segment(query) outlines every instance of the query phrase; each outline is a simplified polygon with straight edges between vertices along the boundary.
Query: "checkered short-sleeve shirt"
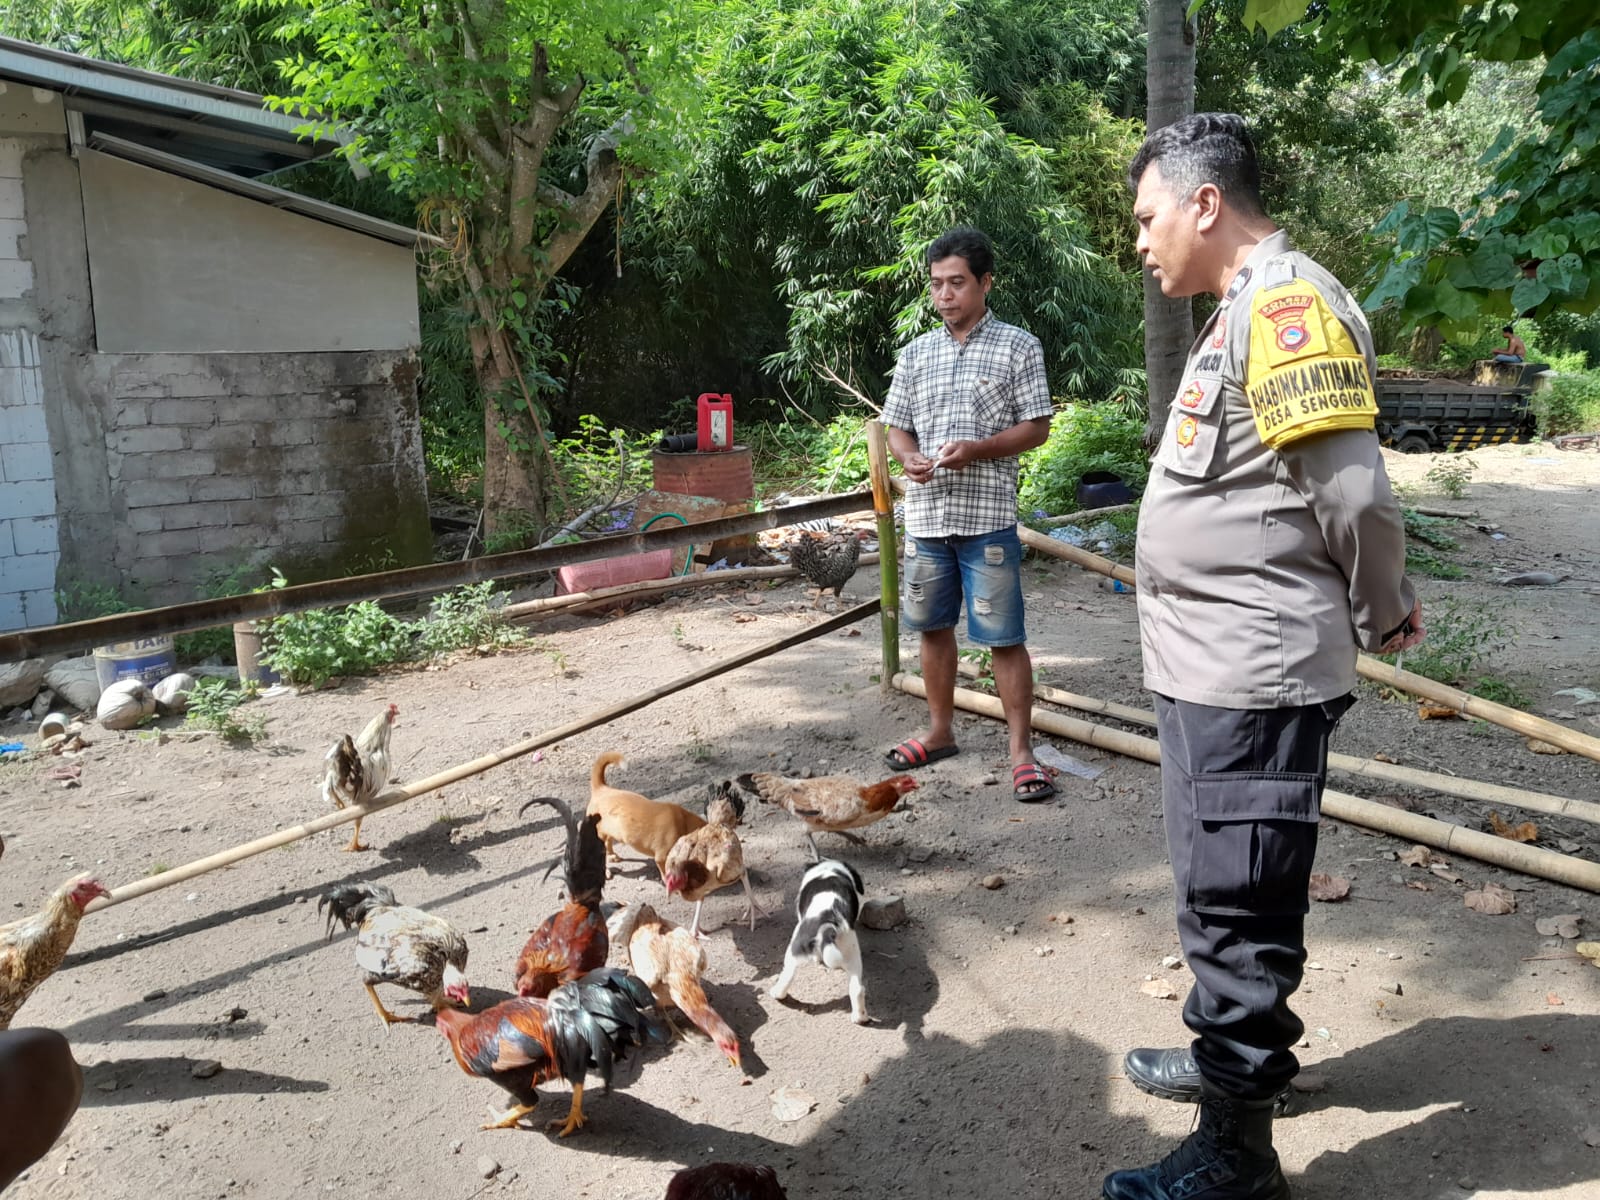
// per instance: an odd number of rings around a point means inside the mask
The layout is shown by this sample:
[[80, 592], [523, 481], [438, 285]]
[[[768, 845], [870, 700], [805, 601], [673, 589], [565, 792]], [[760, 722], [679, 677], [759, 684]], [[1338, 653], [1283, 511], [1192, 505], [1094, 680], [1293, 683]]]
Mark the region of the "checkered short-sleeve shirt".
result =
[[[962, 344], [942, 327], [916, 338], [901, 351], [882, 416], [884, 424], [913, 433], [923, 453], [934, 457], [942, 443], [957, 440], [981, 440], [1028, 420], [1052, 415], [1041, 344], [1035, 336], [986, 314]], [[938, 470], [927, 484], [908, 483], [905, 510], [907, 533], [920, 537], [970, 536], [1015, 525], [1018, 460], [1012, 457], [971, 463], [960, 471]]]

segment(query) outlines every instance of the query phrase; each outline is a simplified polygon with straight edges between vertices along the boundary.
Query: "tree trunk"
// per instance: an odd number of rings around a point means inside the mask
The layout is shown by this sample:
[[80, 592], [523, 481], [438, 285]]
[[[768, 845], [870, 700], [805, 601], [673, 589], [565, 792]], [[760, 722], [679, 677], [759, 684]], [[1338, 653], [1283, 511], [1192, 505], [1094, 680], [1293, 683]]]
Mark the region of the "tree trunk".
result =
[[484, 535], [486, 539], [496, 534], [515, 534], [525, 529], [529, 535], [542, 535], [546, 520], [543, 471], [544, 456], [532, 422], [513, 405], [523, 396], [515, 371], [491, 343], [491, 331], [476, 326], [471, 332], [475, 371], [485, 411], [485, 452], [483, 477]]
[[[1187, 0], [1149, 0], [1147, 62], [1147, 134], [1193, 112], [1195, 81], [1195, 30], [1187, 15]], [[1170, 404], [1183, 382], [1182, 370], [1194, 337], [1192, 306], [1189, 298], [1167, 299], [1148, 272], [1144, 273], [1144, 336], [1149, 404], [1145, 446], [1153, 450], [1164, 428]]]
[[1436, 326], [1423, 326], [1416, 330], [1410, 342], [1409, 357], [1418, 365], [1431, 366], [1437, 364], [1442, 346], [1443, 332]]

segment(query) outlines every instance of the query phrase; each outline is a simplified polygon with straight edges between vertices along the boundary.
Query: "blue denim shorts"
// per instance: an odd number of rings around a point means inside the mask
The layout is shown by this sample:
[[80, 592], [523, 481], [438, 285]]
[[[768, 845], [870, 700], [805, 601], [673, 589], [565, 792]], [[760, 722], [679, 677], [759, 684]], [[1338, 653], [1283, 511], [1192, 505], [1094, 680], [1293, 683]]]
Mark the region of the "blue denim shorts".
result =
[[1014, 526], [979, 535], [930, 538], [906, 537], [901, 617], [903, 627], [910, 632], [930, 632], [955, 628], [959, 622], [965, 597], [969, 642], [984, 647], [1001, 648], [1025, 643], [1023, 597], [1020, 574], [1021, 544]]

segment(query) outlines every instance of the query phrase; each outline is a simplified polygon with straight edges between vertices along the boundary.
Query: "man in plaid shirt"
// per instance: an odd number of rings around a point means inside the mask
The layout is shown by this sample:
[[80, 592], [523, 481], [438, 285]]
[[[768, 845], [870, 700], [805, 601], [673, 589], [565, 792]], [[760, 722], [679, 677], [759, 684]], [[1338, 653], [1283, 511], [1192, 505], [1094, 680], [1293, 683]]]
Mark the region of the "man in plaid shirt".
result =
[[916, 768], [958, 753], [952, 728], [957, 657], [956, 628], [965, 602], [969, 641], [992, 650], [994, 679], [1008, 724], [1015, 799], [1035, 803], [1055, 795], [1054, 785], [1035, 763], [1031, 742], [1032, 674], [1025, 638], [1016, 511], [1017, 455], [1046, 441], [1052, 413], [1040, 342], [1029, 333], [995, 319], [986, 306], [993, 279], [993, 249], [986, 235], [972, 227], [956, 227], [937, 239], [927, 250], [931, 298], [945, 324], [906, 345], [899, 358], [883, 414], [890, 449], [908, 480], [905, 508], [906, 536], [902, 619], [907, 629], [921, 633], [921, 661], [930, 713], [928, 732], [907, 739], [888, 753], [887, 762], [899, 771]]

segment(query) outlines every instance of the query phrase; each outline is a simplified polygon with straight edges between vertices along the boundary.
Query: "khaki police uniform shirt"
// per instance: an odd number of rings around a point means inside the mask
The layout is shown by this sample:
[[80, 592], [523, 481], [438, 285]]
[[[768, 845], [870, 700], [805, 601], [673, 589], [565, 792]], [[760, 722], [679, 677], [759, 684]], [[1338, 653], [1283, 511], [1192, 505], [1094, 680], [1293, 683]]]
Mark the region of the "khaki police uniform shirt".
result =
[[1320, 703], [1355, 688], [1357, 648], [1373, 651], [1408, 618], [1416, 596], [1405, 577], [1403, 521], [1380, 455], [1375, 423], [1374, 362], [1371, 334], [1355, 300], [1328, 272], [1295, 250], [1280, 230], [1258, 244], [1194, 344], [1153, 464], [1139, 519], [1137, 573], [1145, 687], [1174, 699], [1227, 708], [1276, 708]]

